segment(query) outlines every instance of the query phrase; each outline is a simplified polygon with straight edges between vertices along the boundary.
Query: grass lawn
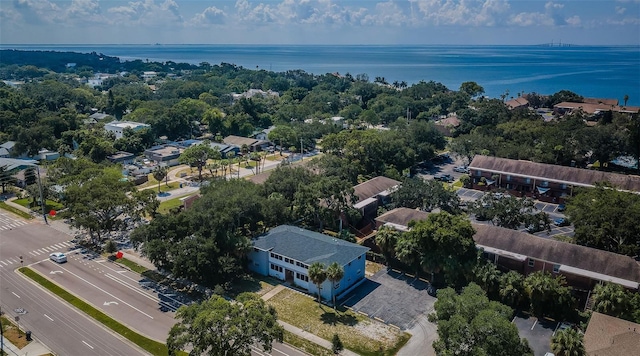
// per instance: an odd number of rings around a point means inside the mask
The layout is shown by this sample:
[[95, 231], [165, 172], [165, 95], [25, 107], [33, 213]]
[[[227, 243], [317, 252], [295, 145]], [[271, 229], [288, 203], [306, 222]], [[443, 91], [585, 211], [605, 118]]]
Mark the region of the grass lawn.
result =
[[184, 195], [186, 196], [182, 196], [164, 201], [160, 204], [158, 209], [158, 213], [164, 214], [169, 213], [170, 209], [181, 206], [182, 202], [181, 203], [180, 199], [190, 195]]
[[379, 263], [373, 262], [367, 260], [365, 266], [365, 270], [366, 272], [371, 274], [372, 275], [385, 268], [385, 266], [384, 265]]
[[21, 349], [25, 347], [29, 343], [26, 339], [25, 333], [20, 330], [15, 324], [14, 321], [9, 319], [4, 316], [0, 317], [2, 324], [2, 328], [4, 337], [10, 342], [18, 348]]
[[284, 342], [293, 346], [300, 350], [312, 355], [317, 356], [330, 356], [334, 354], [329, 350], [308, 340], [307, 340], [285, 330], [284, 333]]
[[32, 219], [32, 216], [29, 214], [12, 206], [7, 205], [5, 202], [0, 202], [0, 208], [22, 217], [26, 219]]
[[[36, 272], [27, 267], [21, 267], [19, 271], [54, 294], [117, 333], [121, 335], [153, 355], [168, 355], [168, 350], [166, 345], [139, 334], [100, 311], [42, 276]], [[178, 353], [185, 356], [187, 353]]]
[[137, 273], [141, 274], [147, 271], [148, 271], [148, 269], [134, 262], [123, 257], [115, 261], [128, 267], [133, 271]]
[[396, 329], [344, 308], [340, 308], [336, 311], [330, 307], [318, 304], [314, 299], [291, 290], [285, 289], [266, 302], [271, 305], [277, 310], [278, 318], [288, 323], [325, 339], [331, 341], [334, 334], [338, 334], [345, 348], [362, 355], [394, 355], [409, 339], [409, 335]]
[[280, 282], [276, 280], [271, 277], [253, 274], [251, 275], [247, 275], [236, 281], [232, 285], [231, 290], [226, 292], [229, 297], [234, 298], [241, 293], [246, 292], [251, 292], [261, 296], [267, 293], [276, 287]]
[[463, 187], [463, 183], [459, 180], [455, 181], [452, 185], [453, 188], [458, 189]]
[[[41, 212], [41, 206], [39, 205], [31, 206], [32, 199], [28, 198], [21, 199], [17, 199], [13, 201], [15, 203], [30, 209], [37, 212]], [[46, 201], [45, 210], [48, 214], [50, 210], [54, 210], [58, 211], [64, 208], [63, 204], [47, 199]]]

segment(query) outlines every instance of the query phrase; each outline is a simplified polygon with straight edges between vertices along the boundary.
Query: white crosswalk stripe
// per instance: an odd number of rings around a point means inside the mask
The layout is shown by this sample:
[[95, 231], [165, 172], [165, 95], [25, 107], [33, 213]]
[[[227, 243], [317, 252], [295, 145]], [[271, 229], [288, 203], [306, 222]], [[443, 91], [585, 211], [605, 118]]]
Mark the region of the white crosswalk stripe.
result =
[[6, 263], [7, 262], [1, 261], [0, 262], [1, 263], [6, 266], [10, 265]]

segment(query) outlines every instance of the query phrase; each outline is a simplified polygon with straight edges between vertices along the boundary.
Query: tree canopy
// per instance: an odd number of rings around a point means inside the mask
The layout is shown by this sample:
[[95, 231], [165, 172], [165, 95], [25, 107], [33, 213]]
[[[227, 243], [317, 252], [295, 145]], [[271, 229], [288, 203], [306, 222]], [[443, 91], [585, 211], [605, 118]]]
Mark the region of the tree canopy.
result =
[[271, 351], [273, 341], [283, 342], [284, 329], [278, 324], [275, 308], [269, 306], [258, 296], [253, 293], [242, 293], [233, 301], [228, 301], [218, 295], [214, 295], [207, 300], [179, 308], [175, 315], [179, 322], [171, 328], [167, 341], [167, 345], [171, 355], [175, 355], [177, 351], [189, 348], [190, 354], [199, 355], [222, 356], [251, 356], [251, 347], [256, 344], [260, 345], [264, 351]]

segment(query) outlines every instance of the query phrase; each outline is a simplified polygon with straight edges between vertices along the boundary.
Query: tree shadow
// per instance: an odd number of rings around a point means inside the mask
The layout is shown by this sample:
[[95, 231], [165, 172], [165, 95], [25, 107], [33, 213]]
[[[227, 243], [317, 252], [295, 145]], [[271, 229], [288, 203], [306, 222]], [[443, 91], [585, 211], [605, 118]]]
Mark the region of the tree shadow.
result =
[[[329, 309], [322, 314], [320, 318], [323, 323], [332, 325], [341, 324], [349, 326], [354, 326], [358, 322], [356, 317], [354, 315], [345, 313], [339, 310], [334, 311], [333, 309]], [[321, 307], [323, 310], [325, 309]]]

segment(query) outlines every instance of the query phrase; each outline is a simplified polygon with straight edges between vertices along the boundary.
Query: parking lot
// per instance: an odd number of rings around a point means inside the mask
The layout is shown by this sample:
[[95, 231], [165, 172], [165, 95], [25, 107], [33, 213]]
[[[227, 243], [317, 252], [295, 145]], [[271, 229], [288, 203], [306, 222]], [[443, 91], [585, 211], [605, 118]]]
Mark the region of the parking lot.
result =
[[346, 297], [342, 304], [351, 308], [356, 311], [364, 313], [373, 318], [379, 319], [386, 323], [395, 325], [404, 330], [410, 329], [415, 323], [419, 316], [431, 312], [436, 299], [427, 293], [428, 283], [420, 279], [391, 270], [387, 271], [383, 269], [371, 277], [351, 294]]
[[533, 350], [535, 356], [545, 356], [546, 352], [551, 352], [550, 342], [558, 323], [547, 319], [540, 319], [524, 314], [519, 314], [512, 320], [518, 329], [520, 337], [525, 338]]

